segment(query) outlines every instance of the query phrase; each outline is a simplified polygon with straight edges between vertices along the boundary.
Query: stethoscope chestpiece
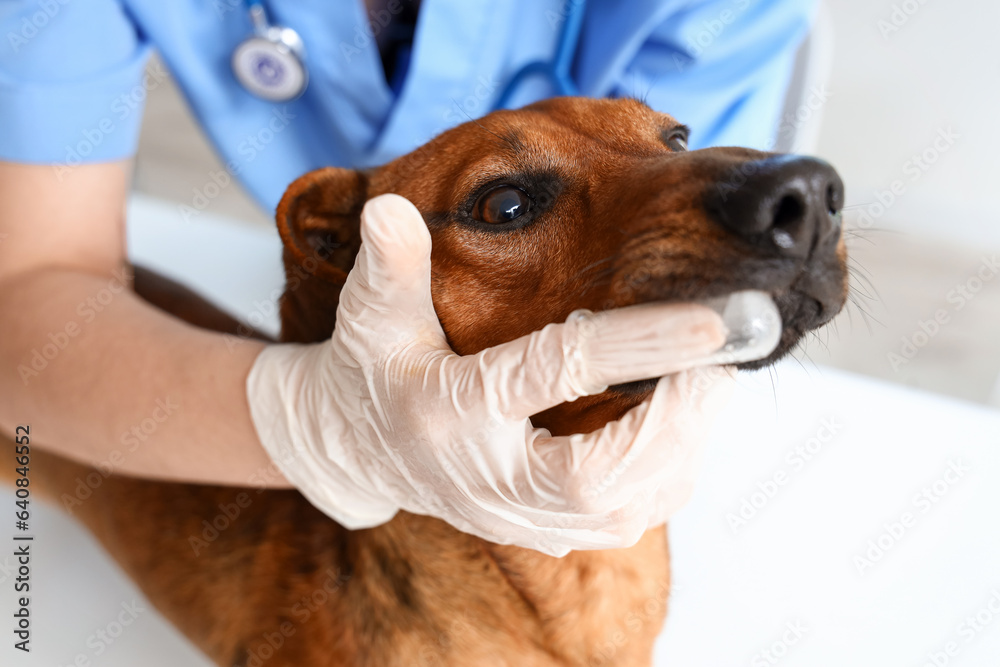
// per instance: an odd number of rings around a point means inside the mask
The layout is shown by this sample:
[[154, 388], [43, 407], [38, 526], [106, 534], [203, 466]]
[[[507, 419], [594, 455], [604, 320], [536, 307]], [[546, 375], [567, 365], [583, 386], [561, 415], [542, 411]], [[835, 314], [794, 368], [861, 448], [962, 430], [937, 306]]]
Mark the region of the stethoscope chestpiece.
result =
[[239, 44], [232, 54], [231, 65], [235, 77], [248, 92], [264, 100], [275, 102], [289, 101], [300, 96], [308, 84], [308, 74], [305, 65], [305, 54], [302, 40], [296, 31], [290, 28], [270, 25], [260, 0], [250, 0], [249, 8], [255, 34]]

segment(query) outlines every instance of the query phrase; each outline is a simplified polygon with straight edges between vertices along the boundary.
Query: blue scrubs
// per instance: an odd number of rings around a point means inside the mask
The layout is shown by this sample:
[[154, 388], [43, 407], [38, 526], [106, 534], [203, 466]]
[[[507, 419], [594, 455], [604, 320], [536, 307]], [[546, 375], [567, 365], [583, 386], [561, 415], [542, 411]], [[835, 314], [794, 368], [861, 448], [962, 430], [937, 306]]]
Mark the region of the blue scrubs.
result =
[[[445, 129], [489, 112], [513, 73], [529, 61], [553, 58], [566, 1], [560, 0], [506, 0], [497, 3], [466, 0], [422, 0], [406, 77], [397, 93], [387, 84], [363, 0], [267, 0], [270, 21], [296, 29], [304, 40], [311, 83], [302, 98], [283, 104], [258, 100], [239, 86], [229, 69], [232, 50], [253, 31], [243, 0], [6, 0], [0, 3], [0, 160], [60, 165], [116, 160], [134, 155], [145, 95], [168, 75], [175, 79], [227, 167], [267, 211], [273, 211], [288, 183], [307, 171], [326, 165], [361, 167], [377, 165], [408, 152]], [[635, 96], [693, 127], [692, 148], [714, 145], [744, 145], [764, 148], [776, 130], [796, 51], [813, 17], [815, 0], [589, 0], [573, 67], [573, 78], [584, 96]], [[549, 81], [533, 77], [514, 93], [510, 106], [516, 107], [553, 95]], [[144, 71], [151, 48], [157, 49], [170, 72]]]

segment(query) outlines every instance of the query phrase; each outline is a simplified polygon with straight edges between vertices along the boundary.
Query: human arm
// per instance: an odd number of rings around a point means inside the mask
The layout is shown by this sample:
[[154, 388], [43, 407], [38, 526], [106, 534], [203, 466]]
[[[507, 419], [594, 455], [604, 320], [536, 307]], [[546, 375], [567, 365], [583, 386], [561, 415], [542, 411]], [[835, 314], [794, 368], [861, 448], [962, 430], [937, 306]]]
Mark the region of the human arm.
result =
[[51, 166], [0, 163], [0, 314], [4, 330], [0, 346], [0, 427], [11, 433], [17, 424], [32, 423], [40, 446], [79, 462], [109, 465], [118, 472], [167, 479], [208, 483], [287, 486], [258, 441], [250, 419], [244, 390], [246, 374], [264, 344], [249, 339], [230, 346], [222, 335], [192, 327], [145, 303], [124, 286], [125, 239], [124, 220], [130, 161], [57, 169]]

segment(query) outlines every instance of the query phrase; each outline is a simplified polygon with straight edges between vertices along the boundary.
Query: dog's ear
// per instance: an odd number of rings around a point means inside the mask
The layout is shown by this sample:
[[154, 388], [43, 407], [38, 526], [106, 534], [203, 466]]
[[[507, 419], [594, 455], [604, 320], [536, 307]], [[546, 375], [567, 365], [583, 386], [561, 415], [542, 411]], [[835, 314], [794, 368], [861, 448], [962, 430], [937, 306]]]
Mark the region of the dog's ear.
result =
[[328, 279], [342, 281], [353, 266], [360, 244], [360, 214], [367, 197], [368, 178], [363, 172], [331, 167], [311, 172], [299, 178], [290, 185], [279, 204], [276, 217], [278, 229], [287, 254], [286, 263], [289, 259], [302, 267], [311, 266], [310, 257], [320, 265], [315, 270]]
[[368, 176], [363, 172], [337, 168], [325, 168], [305, 174], [290, 185], [279, 204], [276, 216], [278, 229], [283, 243], [286, 284], [281, 306], [282, 341], [309, 342], [324, 340], [332, 334], [340, 292], [353, 265], [360, 246], [360, 215], [368, 194]]

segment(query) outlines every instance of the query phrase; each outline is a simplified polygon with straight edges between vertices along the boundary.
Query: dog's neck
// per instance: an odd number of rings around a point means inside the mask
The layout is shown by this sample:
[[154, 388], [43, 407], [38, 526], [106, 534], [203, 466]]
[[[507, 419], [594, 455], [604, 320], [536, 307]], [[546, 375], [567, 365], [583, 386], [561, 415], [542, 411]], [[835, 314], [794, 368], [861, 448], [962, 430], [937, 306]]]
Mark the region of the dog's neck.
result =
[[424, 664], [451, 665], [457, 653], [465, 664], [554, 665], [615, 664], [644, 665], [650, 662], [653, 644], [665, 617], [670, 584], [668, 549], [664, 527], [651, 530], [633, 548], [613, 551], [573, 552], [560, 559], [526, 549], [492, 544], [459, 532], [437, 519], [401, 513], [390, 522], [376, 529], [349, 533], [352, 577], [344, 589], [352, 593], [352, 617], [356, 619], [394, 619], [384, 631], [390, 641], [373, 648], [376, 665], [414, 664], [401, 659], [400, 646], [412, 640], [420, 649]]

